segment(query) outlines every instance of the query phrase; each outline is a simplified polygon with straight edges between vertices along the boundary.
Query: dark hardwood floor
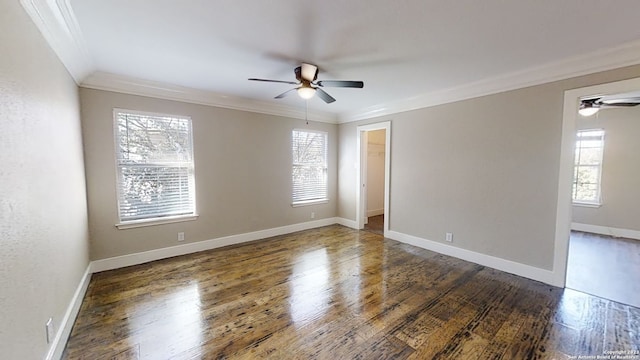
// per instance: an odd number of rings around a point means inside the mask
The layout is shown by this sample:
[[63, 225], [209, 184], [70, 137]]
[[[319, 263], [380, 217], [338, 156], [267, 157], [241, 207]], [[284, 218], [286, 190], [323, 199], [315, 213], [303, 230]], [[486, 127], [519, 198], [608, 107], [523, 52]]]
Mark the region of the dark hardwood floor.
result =
[[636, 307], [640, 307], [640, 240], [627, 239], [588, 233], [571, 231], [566, 287]]
[[570, 290], [561, 289], [387, 239], [373, 233], [335, 225], [272, 238], [244, 245], [213, 250], [101, 273], [94, 274], [64, 354], [65, 359], [254, 359], [565, 359], [621, 351], [636, 357], [640, 348], [640, 309]]
[[374, 216], [368, 217], [368, 221], [365, 225], [363, 230], [366, 231], [372, 232], [381, 235], [385, 234], [384, 233], [384, 215], [376, 215], [378, 216]]

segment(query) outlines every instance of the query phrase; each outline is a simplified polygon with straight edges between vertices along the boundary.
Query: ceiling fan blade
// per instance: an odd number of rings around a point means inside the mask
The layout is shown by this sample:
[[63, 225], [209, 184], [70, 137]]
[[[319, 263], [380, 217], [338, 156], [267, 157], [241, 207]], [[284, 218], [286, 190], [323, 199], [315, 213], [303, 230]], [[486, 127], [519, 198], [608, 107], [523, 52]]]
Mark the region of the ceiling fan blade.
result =
[[275, 80], [263, 79], [254, 78], [250, 78], [247, 80], [254, 81], [268, 82], [279, 83], [284, 83], [293, 85], [297, 85], [300, 83], [296, 82], [288, 81]]
[[317, 85], [323, 87], [335, 87], [356, 88], [363, 88], [364, 84], [362, 81], [352, 81], [330, 80], [326, 80], [324, 81], [319, 81], [318, 80]]
[[635, 106], [639, 104], [640, 104], [640, 97], [617, 98], [611, 98], [603, 97], [595, 102], [607, 105], [626, 106]]
[[291, 89], [275, 97], [275, 99], [279, 99], [283, 98], [293, 91], [297, 89], [295, 88], [293, 89]]
[[327, 103], [331, 103], [336, 101], [337, 100], [323, 90], [319, 88], [316, 88], [316, 92], [321, 99]]
[[610, 108], [621, 107], [632, 107], [640, 105], [640, 103], [630, 102], [622, 102], [608, 103], [605, 102], [601, 103], [595, 103], [595, 105], [602, 107]]
[[301, 66], [301, 75], [303, 79], [308, 81], [311, 82], [316, 80], [317, 76], [318, 70], [317, 66], [309, 64], [303, 63]]

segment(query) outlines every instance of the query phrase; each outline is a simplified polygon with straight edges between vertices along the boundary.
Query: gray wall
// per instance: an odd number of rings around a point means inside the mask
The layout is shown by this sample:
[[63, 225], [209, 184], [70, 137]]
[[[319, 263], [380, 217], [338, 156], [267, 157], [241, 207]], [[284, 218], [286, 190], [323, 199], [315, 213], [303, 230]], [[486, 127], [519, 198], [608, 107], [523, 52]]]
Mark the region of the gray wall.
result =
[[437, 106], [340, 125], [339, 192], [339, 216], [355, 221], [356, 141], [356, 126], [365, 124], [391, 120], [390, 230], [430, 240], [444, 242], [445, 232], [452, 232], [454, 236], [453, 246], [549, 270], [553, 265], [563, 99], [564, 90], [636, 77], [640, 74], [640, 67], [636, 66]]
[[[186, 243], [211, 239], [311, 221], [311, 212], [315, 212], [315, 220], [335, 217], [337, 212], [337, 125], [313, 122], [308, 125], [302, 120], [124, 94], [81, 88], [80, 92], [85, 149], [91, 243], [91, 259], [95, 260], [183, 244], [177, 242], [177, 232], [185, 232]], [[196, 201], [199, 220], [122, 230], [114, 226], [117, 222], [116, 176], [113, 131], [113, 107], [135, 110], [191, 116], [193, 122], [196, 183]], [[323, 130], [328, 132], [329, 150], [329, 203], [300, 207], [291, 207], [291, 132], [294, 128]]]
[[60, 322], [88, 265], [87, 209], [77, 86], [20, 5], [19, 1], [1, 1], [0, 7], [0, 164], [0, 293], [0, 356], [4, 359], [42, 359], [46, 354], [49, 346], [46, 342], [45, 323], [49, 317], [53, 317], [55, 329], [60, 330]]
[[640, 202], [640, 188], [637, 183], [640, 178], [640, 143], [638, 139], [640, 135], [640, 107], [621, 109], [604, 109], [595, 116], [591, 117], [579, 117], [577, 123], [577, 129], [605, 128], [605, 145], [603, 159], [603, 170], [601, 182], [602, 206], [596, 208], [580, 206], [573, 206], [573, 221], [578, 223], [631, 230], [640, 231], [640, 220], [637, 209]]

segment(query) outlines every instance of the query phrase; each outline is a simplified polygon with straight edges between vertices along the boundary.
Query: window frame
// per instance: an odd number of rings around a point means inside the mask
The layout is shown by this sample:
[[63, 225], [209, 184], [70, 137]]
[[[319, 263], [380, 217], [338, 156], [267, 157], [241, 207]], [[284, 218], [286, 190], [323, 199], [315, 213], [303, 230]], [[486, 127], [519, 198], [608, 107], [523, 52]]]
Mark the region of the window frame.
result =
[[[126, 229], [149, 226], [196, 220], [199, 216], [197, 210], [197, 201], [195, 179], [195, 166], [193, 132], [193, 123], [190, 116], [164, 113], [149, 112], [143, 111], [119, 108], [113, 108], [113, 130], [115, 170], [116, 202], [118, 221], [115, 225], [118, 229]], [[118, 114], [128, 114], [133, 115], [188, 120], [189, 124], [189, 128], [190, 156], [191, 160], [189, 170], [189, 188], [192, 193], [192, 212], [185, 214], [175, 215], [159, 216], [130, 220], [122, 220], [121, 209], [121, 183], [120, 185], [121, 174], [119, 156], [120, 156], [119, 141], [120, 139], [118, 131], [119, 125]]]
[[[308, 129], [295, 128], [291, 130], [290, 136], [290, 140], [291, 170], [291, 207], [298, 207], [319, 204], [324, 204], [329, 202], [329, 192], [328, 169], [328, 159], [329, 135], [327, 131]], [[322, 164], [325, 184], [325, 190], [324, 197], [314, 198], [316, 199], [296, 200], [294, 198], [294, 187], [293, 174], [295, 166], [301, 166], [298, 164], [294, 163], [295, 158], [293, 153], [294, 133], [296, 132], [300, 132], [320, 134], [324, 136], [324, 163]]]
[[[587, 129], [578, 129], [576, 132], [574, 154], [573, 176], [572, 183], [572, 204], [576, 206], [589, 207], [598, 207], [602, 206], [602, 179], [603, 165], [605, 141], [605, 135], [606, 133], [604, 128], [589, 128]], [[580, 167], [597, 167], [598, 170], [596, 194], [596, 200], [594, 201], [576, 199], [578, 183], [578, 173]], [[584, 147], [578, 145], [580, 133], [587, 132], [594, 132], [598, 131], [602, 133], [600, 137], [600, 143], [601, 143], [599, 156], [597, 164], [580, 164], [580, 157], [581, 151]]]

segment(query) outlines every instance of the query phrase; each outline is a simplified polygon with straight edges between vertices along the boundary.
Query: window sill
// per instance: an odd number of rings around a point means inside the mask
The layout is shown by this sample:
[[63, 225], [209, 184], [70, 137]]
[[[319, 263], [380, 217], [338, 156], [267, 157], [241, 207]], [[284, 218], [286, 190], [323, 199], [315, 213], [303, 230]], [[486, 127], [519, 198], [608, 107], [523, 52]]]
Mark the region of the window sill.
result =
[[321, 204], [325, 204], [329, 202], [329, 199], [319, 199], [317, 200], [313, 200], [303, 201], [292, 203], [292, 207], [300, 207], [304, 206]]
[[119, 223], [114, 225], [121, 230], [142, 227], [152, 226], [173, 223], [181, 222], [192, 221], [197, 219], [199, 215], [187, 215], [170, 217], [139, 220]]
[[573, 202], [572, 205], [574, 206], [590, 208], [599, 208], [603, 205], [602, 204], [596, 203], [591, 203], [577, 202]]

